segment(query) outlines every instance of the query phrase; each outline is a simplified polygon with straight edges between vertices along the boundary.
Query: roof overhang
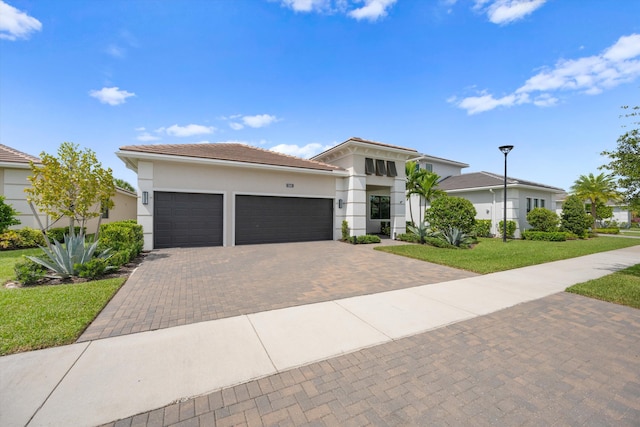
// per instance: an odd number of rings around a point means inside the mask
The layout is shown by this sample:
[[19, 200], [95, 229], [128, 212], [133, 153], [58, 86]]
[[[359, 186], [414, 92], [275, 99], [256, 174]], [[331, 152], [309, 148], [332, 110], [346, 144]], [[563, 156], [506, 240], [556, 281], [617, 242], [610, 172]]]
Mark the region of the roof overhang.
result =
[[391, 158], [402, 161], [405, 161], [410, 158], [416, 156], [417, 151], [400, 147], [392, 146], [380, 143], [370, 142], [358, 139], [350, 139], [329, 149], [311, 158], [326, 163], [354, 154], [360, 154], [373, 157], [382, 157]]
[[[543, 191], [555, 194], [560, 194], [564, 192], [564, 190], [559, 188], [552, 188], [537, 186], [523, 184], [517, 183], [507, 183], [507, 188], [523, 189], [527, 189], [539, 191]], [[491, 186], [473, 187], [454, 189], [446, 190], [442, 190], [448, 193], [455, 193], [483, 191], [502, 190], [504, 189], [504, 185], [493, 185]]]
[[471, 165], [464, 163], [451, 160], [423, 154], [416, 157], [408, 159], [410, 161], [418, 161], [423, 160], [432, 161], [445, 164], [452, 165], [457, 167], [466, 168]]
[[153, 161], [175, 162], [205, 165], [252, 169], [296, 173], [342, 177], [348, 176], [348, 172], [344, 170], [327, 170], [274, 165], [236, 161], [213, 159], [198, 158], [194, 157], [141, 152], [124, 150], [119, 150], [116, 154], [125, 164], [127, 168], [138, 173], [138, 160]]
[[[0, 162], [0, 167], [4, 168], [25, 169], [30, 169], [31, 167], [29, 163], [8, 162]], [[37, 165], [41, 164], [39, 163], [33, 162]]]

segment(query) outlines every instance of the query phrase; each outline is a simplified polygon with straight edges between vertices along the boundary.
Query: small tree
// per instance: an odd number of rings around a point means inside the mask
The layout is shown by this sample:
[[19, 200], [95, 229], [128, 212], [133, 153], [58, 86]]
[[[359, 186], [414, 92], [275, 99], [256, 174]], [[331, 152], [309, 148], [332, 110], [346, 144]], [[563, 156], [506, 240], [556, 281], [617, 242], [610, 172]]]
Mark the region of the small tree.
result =
[[463, 233], [470, 233], [473, 231], [475, 224], [476, 209], [470, 201], [464, 198], [448, 196], [441, 196], [432, 201], [430, 208], [426, 210], [425, 219], [430, 225], [432, 229], [439, 231], [456, 228]]
[[557, 231], [559, 224], [560, 220], [557, 214], [548, 209], [544, 208], [535, 208], [527, 214], [527, 222], [531, 225], [533, 230], [536, 231], [550, 232]]
[[596, 176], [591, 173], [588, 175], [581, 175], [575, 182], [571, 188], [574, 194], [578, 196], [584, 201], [588, 201], [590, 205], [591, 216], [593, 220], [592, 224], [593, 228], [597, 228], [596, 223], [597, 215], [596, 208], [598, 204], [603, 204], [610, 200], [617, 200], [621, 197], [616, 189], [616, 185], [612, 176], [602, 173]]
[[0, 195], [0, 234], [8, 230], [8, 228], [14, 225], [18, 225], [21, 223], [16, 217], [20, 212], [15, 211], [13, 207], [5, 202], [5, 197]]
[[[114, 182], [110, 168], [104, 169], [91, 149], [79, 150], [78, 145], [68, 142], [63, 142], [58, 150], [58, 157], [45, 153], [41, 153], [41, 165], [31, 164], [32, 175], [28, 178], [32, 185], [25, 190], [29, 202], [36, 205], [40, 211], [54, 218], [68, 217], [70, 222], [70, 234], [74, 233], [74, 224], [77, 220], [83, 229], [88, 219], [101, 216], [102, 209], [114, 207], [111, 199], [115, 192]], [[100, 222], [99, 220], [96, 236], [99, 232]]]
[[561, 219], [561, 229], [575, 234], [580, 237], [585, 237], [588, 229], [593, 221], [592, 217], [588, 214], [585, 213], [582, 199], [576, 195], [572, 195], [567, 198], [563, 204]]

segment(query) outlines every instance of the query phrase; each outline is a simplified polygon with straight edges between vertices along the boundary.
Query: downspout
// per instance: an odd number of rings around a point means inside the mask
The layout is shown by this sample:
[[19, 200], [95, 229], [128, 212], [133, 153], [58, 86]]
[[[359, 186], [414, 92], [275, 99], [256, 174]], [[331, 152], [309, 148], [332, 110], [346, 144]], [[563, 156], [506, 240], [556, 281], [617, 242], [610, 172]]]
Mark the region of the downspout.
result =
[[495, 235], [496, 233], [497, 235], [497, 227], [495, 223], [496, 199], [495, 193], [493, 189], [489, 189], [489, 191], [492, 195], [492, 202], [491, 223], [491, 233]]

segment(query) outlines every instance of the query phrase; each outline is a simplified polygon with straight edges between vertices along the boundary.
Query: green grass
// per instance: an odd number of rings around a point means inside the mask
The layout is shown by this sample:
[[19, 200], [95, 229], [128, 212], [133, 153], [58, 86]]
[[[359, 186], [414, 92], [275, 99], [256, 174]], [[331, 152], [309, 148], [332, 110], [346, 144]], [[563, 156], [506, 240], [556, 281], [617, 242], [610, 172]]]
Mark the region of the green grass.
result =
[[8, 289], [0, 289], [0, 355], [32, 350], [73, 343], [93, 320], [124, 282], [125, 278], [116, 278], [83, 283]]
[[640, 237], [640, 229], [629, 229], [627, 230], [623, 229], [621, 230], [620, 231], [620, 235], [621, 234]]
[[573, 293], [614, 303], [628, 306], [640, 309], [640, 264], [637, 265], [601, 278], [574, 285], [568, 288], [567, 291]]
[[41, 249], [37, 248], [30, 249], [25, 249], [5, 251], [0, 251], [0, 285], [7, 281], [15, 278], [15, 273], [13, 268], [15, 263], [23, 259], [23, 255], [38, 255], [42, 253]]
[[484, 274], [528, 266], [632, 246], [639, 245], [640, 241], [617, 237], [604, 237], [585, 240], [575, 240], [563, 242], [554, 242], [519, 240], [514, 240], [503, 243], [501, 239], [480, 239], [480, 243], [472, 249], [443, 249], [425, 245], [382, 246], [375, 249], [434, 263]]

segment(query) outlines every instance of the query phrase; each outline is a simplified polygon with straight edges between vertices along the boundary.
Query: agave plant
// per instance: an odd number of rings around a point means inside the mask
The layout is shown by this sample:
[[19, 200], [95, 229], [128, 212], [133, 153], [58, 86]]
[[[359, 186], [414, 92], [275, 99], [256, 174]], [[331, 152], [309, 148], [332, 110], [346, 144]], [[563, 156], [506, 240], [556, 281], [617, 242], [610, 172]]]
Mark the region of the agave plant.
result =
[[[56, 277], [65, 278], [78, 275], [78, 271], [77, 267], [90, 261], [93, 257], [99, 242], [98, 240], [91, 242], [85, 242], [84, 232], [77, 235], [64, 235], [64, 245], [55, 239], [50, 248], [44, 247], [40, 247], [46, 256], [45, 258], [31, 256], [26, 257], [39, 264], [56, 273]], [[109, 258], [111, 249], [107, 249], [96, 256], [99, 258], [105, 259]]]
[[407, 225], [407, 229], [413, 234], [419, 238], [421, 244], [425, 244], [425, 238], [433, 234], [431, 229], [427, 226], [426, 222], [421, 222], [418, 226], [412, 225]]
[[446, 227], [437, 234], [439, 238], [445, 241], [449, 244], [457, 247], [464, 246], [471, 244], [473, 240], [472, 236], [469, 235], [463, 232], [457, 227]]

